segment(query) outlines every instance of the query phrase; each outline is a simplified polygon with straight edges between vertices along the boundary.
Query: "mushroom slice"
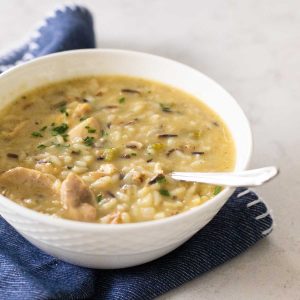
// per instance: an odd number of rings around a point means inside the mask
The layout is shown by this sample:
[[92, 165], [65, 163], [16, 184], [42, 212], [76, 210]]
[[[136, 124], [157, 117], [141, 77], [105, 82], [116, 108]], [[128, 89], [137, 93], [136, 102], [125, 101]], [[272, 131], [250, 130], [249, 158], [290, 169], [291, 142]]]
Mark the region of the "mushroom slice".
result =
[[95, 117], [91, 117], [83, 121], [69, 131], [69, 136], [71, 139], [72, 140], [75, 138], [84, 138], [88, 136], [95, 137], [99, 136], [100, 129], [100, 125], [96, 118]]
[[22, 167], [16, 167], [1, 174], [0, 179], [0, 184], [8, 189], [12, 193], [16, 196], [21, 196], [23, 199], [28, 197], [33, 198], [38, 195], [39, 197], [44, 196], [50, 195], [52, 196], [56, 193], [53, 185], [56, 179], [53, 175], [43, 173], [39, 171]]
[[82, 221], [89, 221], [91, 222], [97, 220], [97, 213], [95, 196], [86, 184], [82, 180], [79, 176], [73, 173], [69, 173], [67, 177], [63, 182], [61, 188], [61, 199], [65, 208], [67, 212], [66, 216], [72, 219]]

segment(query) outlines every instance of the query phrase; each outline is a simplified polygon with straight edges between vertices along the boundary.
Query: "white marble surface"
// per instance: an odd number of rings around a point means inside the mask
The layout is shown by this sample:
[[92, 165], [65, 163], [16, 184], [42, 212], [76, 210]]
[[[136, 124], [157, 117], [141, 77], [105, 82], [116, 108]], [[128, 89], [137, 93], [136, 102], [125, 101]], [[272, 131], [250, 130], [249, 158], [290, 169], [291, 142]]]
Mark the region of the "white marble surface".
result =
[[[281, 167], [280, 177], [275, 181], [259, 189], [259, 193], [265, 198], [273, 212], [276, 227], [270, 237], [260, 242], [244, 254], [216, 269], [160, 297], [161, 300], [174, 299], [300, 299], [300, 127], [300, 2], [293, 0], [212, 0], [208, 1], [186, 0], [143, 0], [119, 0], [103, 1], [89, 0], [80, 2], [85, 4], [93, 11], [96, 21], [96, 32], [99, 47], [134, 49], [169, 57], [195, 67], [215, 79], [235, 96], [251, 121], [254, 135], [255, 145], [252, 167], [275, 164]], [[20, 40], [53, 5], [66, 1], [13, 0], [8, 1], [1, 0], [0, 5], [0, 51]]]

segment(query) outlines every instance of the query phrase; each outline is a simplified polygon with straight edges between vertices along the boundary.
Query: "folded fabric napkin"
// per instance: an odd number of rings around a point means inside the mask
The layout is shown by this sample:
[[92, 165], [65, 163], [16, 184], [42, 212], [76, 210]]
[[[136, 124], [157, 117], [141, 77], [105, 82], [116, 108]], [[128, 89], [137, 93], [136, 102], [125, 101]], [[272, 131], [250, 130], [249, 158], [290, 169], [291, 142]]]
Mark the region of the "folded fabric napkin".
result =
[[[125, 269], [113, 270], [96, 270], [79, 267], [66, 263], [44, 253], [28, 242], [13, 229], [4, 219], [0, 217], [0, 298], [8, 300], [60, 299], [119, 299], [128, 300], [139, 299], [148, 300], [162, 294], [202, 274], [227, 261], [241, 253], [271, 232], [272, 228], [272, 219], [263, 201], [254, 193], [248, 190], [239, 188], [236, 191], [212, 221], [183, 245], [168, 255], [149, 263], [139, 266]], [[32, 58], [59, 51], [83, 48], [91, 48], [95, 46], [92, 17], [88, 10], [80, 6], [66, 6], [55, 11], [25, 44], [0, 59], [0, 72]]]

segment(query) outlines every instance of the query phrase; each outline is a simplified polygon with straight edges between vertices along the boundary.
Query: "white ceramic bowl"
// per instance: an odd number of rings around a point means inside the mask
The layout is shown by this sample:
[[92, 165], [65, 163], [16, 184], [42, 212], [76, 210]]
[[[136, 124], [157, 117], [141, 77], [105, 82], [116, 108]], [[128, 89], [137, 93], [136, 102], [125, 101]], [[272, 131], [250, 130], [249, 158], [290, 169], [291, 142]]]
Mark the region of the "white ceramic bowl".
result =
[[[47, 253], [74, 264], [87, 267], [100, 268], [119, 268], [132, 266], [144, 263], [160, 257], [174, 249], [186, 241], [213, 218], [232, 193], [233, 189], [226, 188], [214, 198], [200, 206], [180, 214], [160, 220], [140, 223], [111, 225], [86, 223], [61, 219], [45, 215], [23, 207], [0, 195], [0, 213], [17, 231], [33, 244]], [[179, 88], [199, 98], [220, 115], [228, 126], [233, 136], [236, 146], [236, 170], [243, 170], [247, 167], [252, 151], [252, 136], [248, 121], [241, 109], [233, 98], [219, 85], [198, 71], [175, 61], [143, 53], [120, 50], [101, 50], [95, 49], [70, 51], [47, 56], [29, 62], [11, 69], [0, 76], [0, 108], [13, 100], [22, 93], [42, 85], [61, 80], [88, 75], [117, 74], [135, 76], [156, 80]]]

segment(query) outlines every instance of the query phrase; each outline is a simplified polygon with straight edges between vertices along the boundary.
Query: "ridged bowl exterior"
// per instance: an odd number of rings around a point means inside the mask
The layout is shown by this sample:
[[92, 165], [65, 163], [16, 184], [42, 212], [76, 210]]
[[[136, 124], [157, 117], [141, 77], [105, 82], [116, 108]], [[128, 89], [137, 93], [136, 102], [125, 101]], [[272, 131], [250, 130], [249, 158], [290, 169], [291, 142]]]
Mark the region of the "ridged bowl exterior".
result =
[[146, 228], [137, 226], [126, 228], [113, 228], [114, 224], [106, 226], [102, 229], [100, 225], [98, 230], [89, 232], [85, 230], [80, 231], [78, 228], [66, 228], [59, 225], [51, 225], [47, 222], [26, 217], [12, 209], [7, 209], [0, 200], [0, 213], [17, 231], [33, 244], [47, 253], [71, 263], [87, 267], [100, 268], [119, 268], [132, 266], [147, 262], [157, 258], [173, 250], [183, 243], [209, 222], [222, 206], [222, 202], [218, 202], [218, 204], [211, 208], [193, 216], [182, 222], [167, 222], [160, 224], [154, 221]]

